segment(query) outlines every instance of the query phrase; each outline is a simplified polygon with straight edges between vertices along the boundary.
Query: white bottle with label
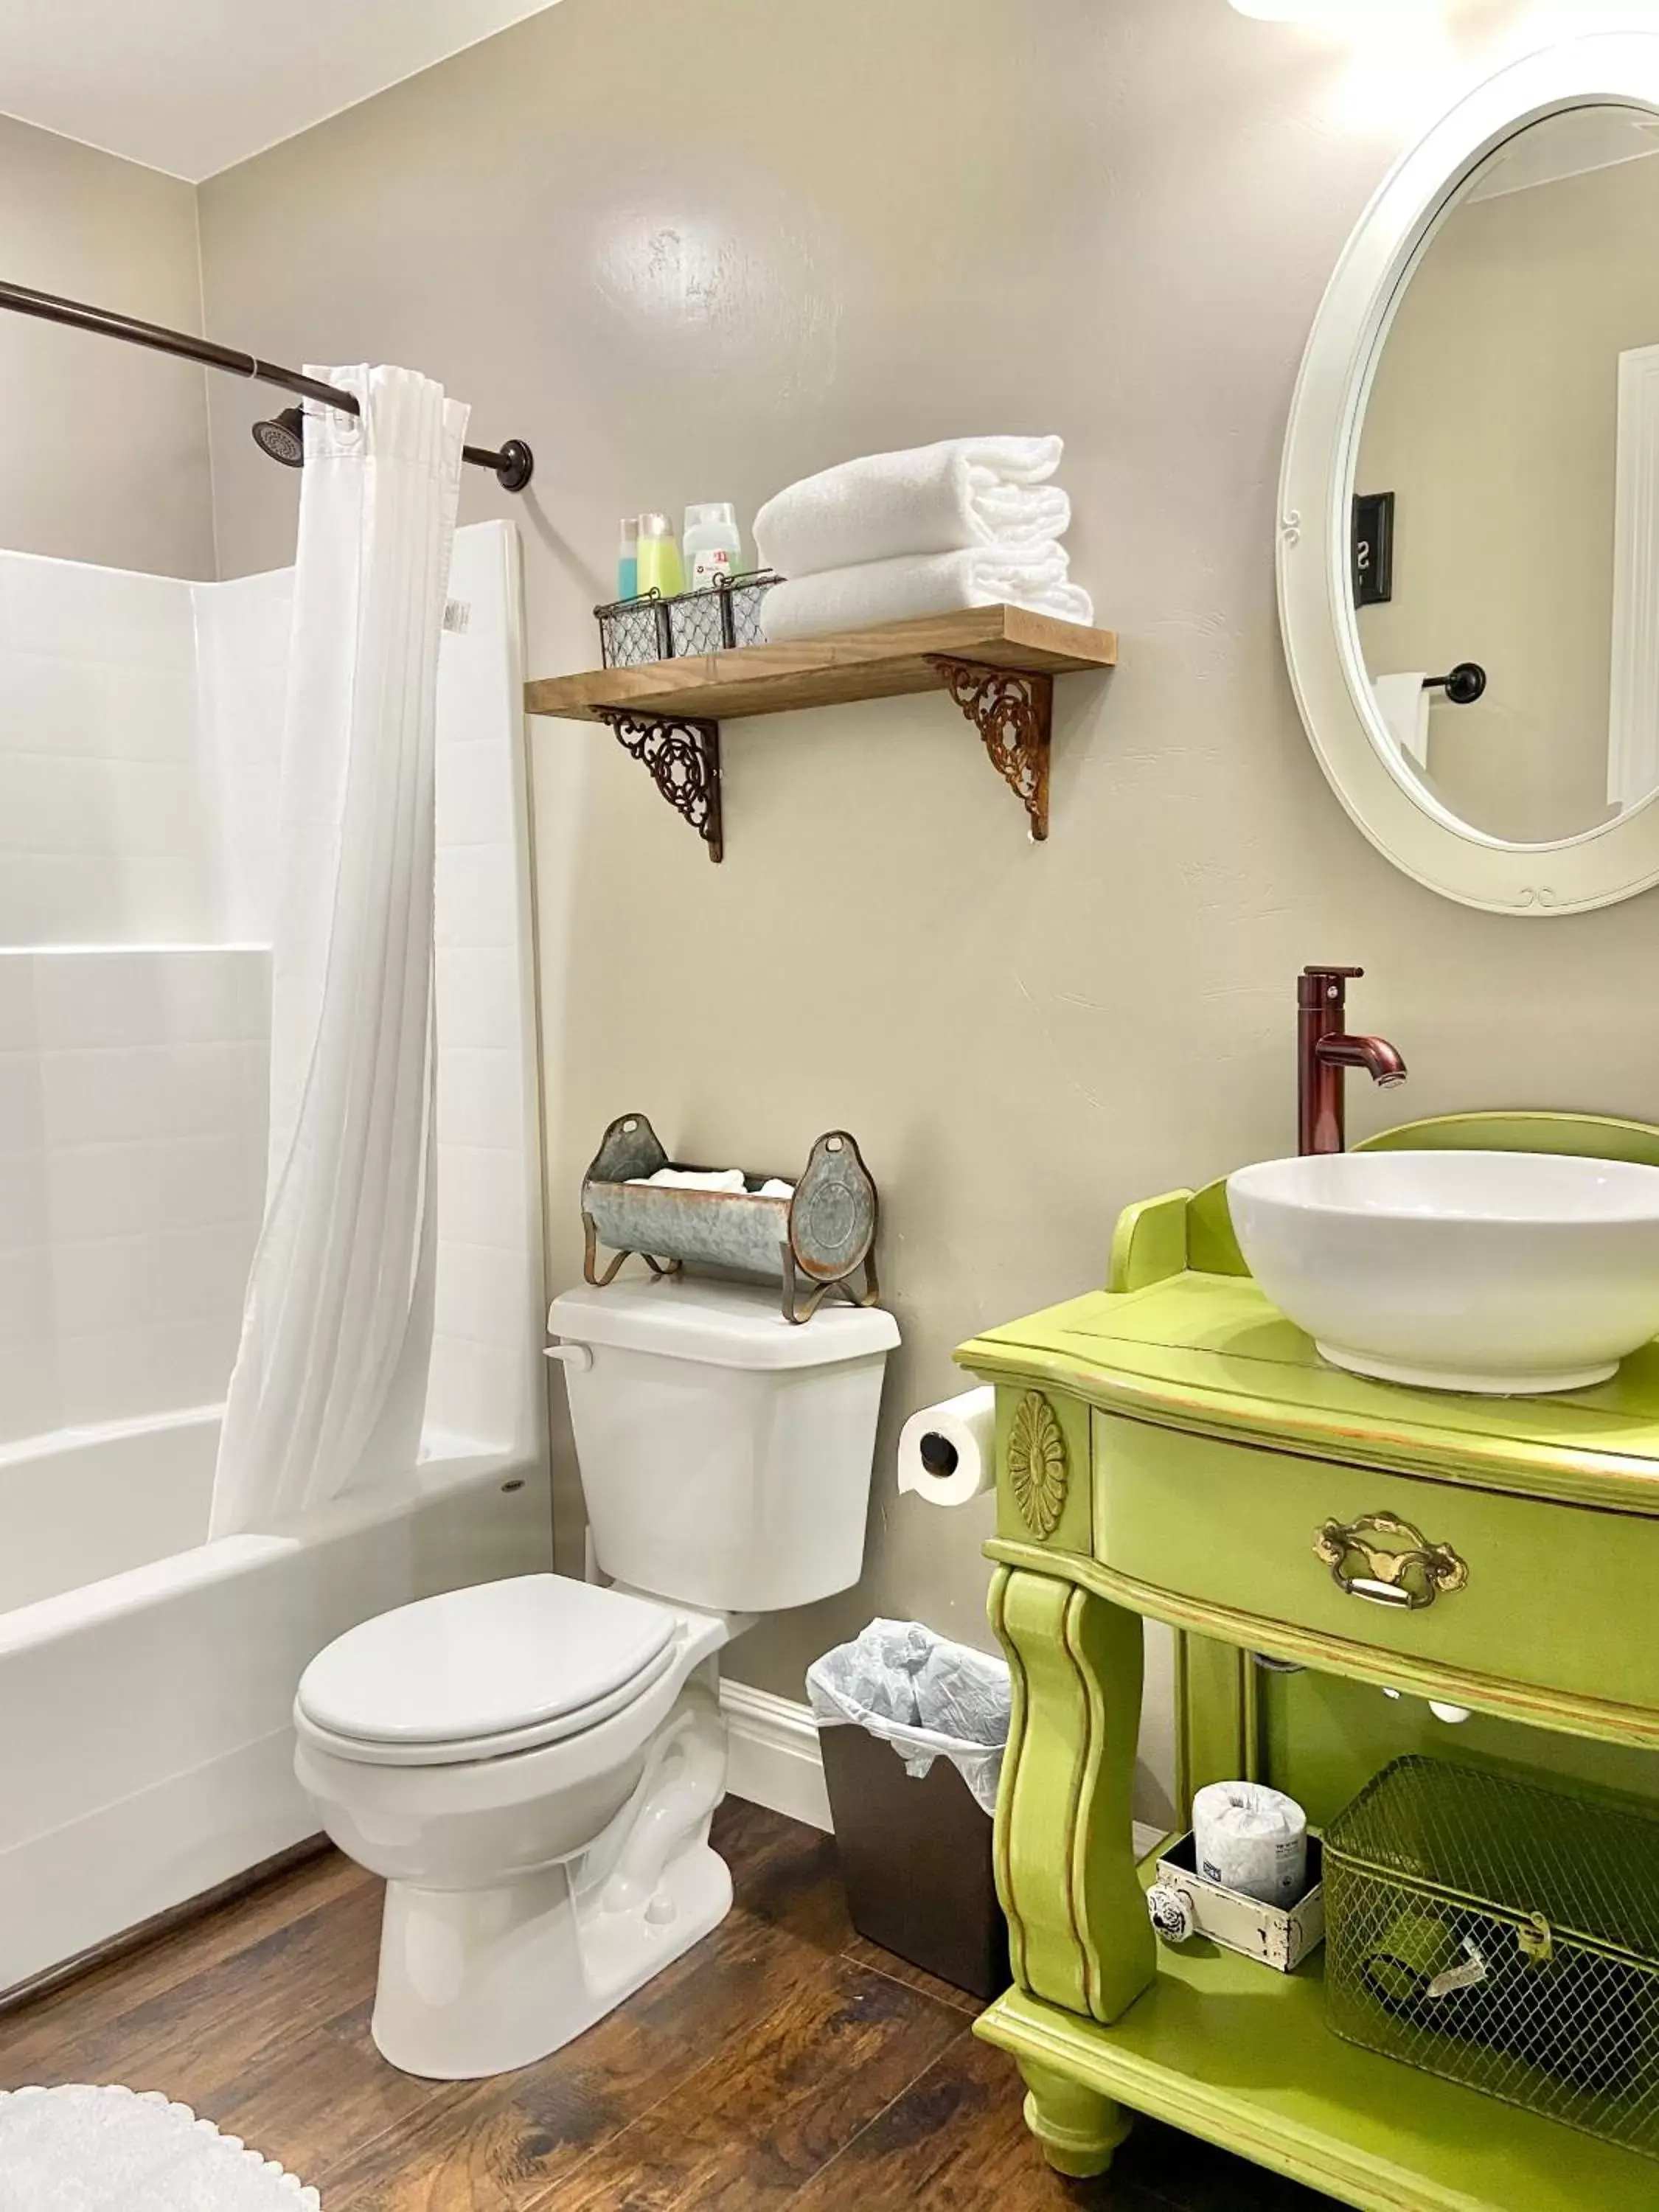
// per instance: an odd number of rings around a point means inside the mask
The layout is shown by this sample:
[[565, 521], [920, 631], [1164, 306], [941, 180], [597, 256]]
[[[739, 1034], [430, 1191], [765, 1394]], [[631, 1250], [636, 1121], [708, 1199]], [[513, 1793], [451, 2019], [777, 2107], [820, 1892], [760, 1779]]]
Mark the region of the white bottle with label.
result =
[[687, 506], [685, 513], [685, 528], [683, 544], [686, 589], [694, 591], [710, 588], [729, 581], [739, 571], [741, 544], [733, 502], [710, 502]]

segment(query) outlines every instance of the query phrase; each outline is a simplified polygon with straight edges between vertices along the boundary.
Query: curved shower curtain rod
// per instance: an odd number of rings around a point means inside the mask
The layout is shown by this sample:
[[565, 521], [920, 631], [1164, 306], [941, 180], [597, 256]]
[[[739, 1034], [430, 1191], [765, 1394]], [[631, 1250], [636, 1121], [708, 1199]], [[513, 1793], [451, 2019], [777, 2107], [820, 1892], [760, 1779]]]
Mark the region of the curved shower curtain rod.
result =
[[[137, 344], [276, 386], [356, 416], [362, 413], [356, 396], [329, 383], [215, 343], [116, 313], [0, 281], [0, 307]], [[499, 451], [465, 445], [462, 455], [469, 464], [490, 469], [503, 489], [515, 493], [526, 488], [533, 474], [533, 455], [526, 441], [512, 438]], [[255, 425], [256, 441], [272, 457], [296, 465], [302, 452], [296, 424], [278, 417], [273, 423]]]

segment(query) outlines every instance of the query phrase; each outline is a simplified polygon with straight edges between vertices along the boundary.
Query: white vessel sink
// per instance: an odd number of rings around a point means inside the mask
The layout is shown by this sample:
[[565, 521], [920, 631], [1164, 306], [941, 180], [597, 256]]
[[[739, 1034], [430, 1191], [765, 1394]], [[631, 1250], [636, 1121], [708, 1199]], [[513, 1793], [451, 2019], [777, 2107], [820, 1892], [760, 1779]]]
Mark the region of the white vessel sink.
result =
[[1514, 1152], [1399, 1151], [1311, 1157], [1261, 1163], [1233, 1174], [1227, 1183], [1231, 1218], [1244, 1258], [1264, 1293], [1311, 1336], [1326, 1360], [1363, 1375], [1429, 1388], [1498, 1395], [1540, 1394], [1581, 1388], [1607, 1379], [1624, 1357], [1659, 1333], [1659, 1168], [1589, 1158]]

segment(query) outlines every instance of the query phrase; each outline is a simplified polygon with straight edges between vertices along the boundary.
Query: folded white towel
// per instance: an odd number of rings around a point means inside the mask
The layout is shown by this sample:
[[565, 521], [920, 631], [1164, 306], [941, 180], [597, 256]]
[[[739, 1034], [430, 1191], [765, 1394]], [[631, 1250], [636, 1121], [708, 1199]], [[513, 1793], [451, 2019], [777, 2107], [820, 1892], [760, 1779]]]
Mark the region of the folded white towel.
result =
[[767, 1198], [775, 1198], [792, 1200], [795, 1194], [795, 1185], [779, 1178], [769, 1178], [762, 1185], [757, 1195]]
[[731, 1194], [744, 1194], [746, 1189], [745, 1177], [742, 1170], [702, 1171], [665, 1168], [648, 1176], [639, 1176], [627, 1179], [630, 1184], [690, 1190], [713, 1191]]
[[954, 439], [924, 447], [867, 457], [835, 466], [781, 490], [759, 510], [754, 526], [762, 563], [793, 578], [904, 555], [940, 553], [979, 546], [1038, 544], [1060, 538], [1070, 523], [1070, 501], [1063, 490], [1047, 483], [1059, 465], [1064, 446], [1059, 436]]
[[1005, 602], [1076, 623], [1092, 624], [1094, 608], [1088, 592], [1070, 580], [1065, 550], [1050, 544], [1032, 548], [994, 548], [901, 556], [790, 580], [772, 588], [763, 603], [762, 622], [768, 641], [778, 643]]

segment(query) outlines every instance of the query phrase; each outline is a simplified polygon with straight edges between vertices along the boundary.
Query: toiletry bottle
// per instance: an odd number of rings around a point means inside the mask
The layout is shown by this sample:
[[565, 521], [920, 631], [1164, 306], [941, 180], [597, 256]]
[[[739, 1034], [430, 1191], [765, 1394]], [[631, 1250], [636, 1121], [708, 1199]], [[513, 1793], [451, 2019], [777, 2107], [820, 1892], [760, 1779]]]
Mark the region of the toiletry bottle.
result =
[[636, 515], [622, 518], [620, 527], [620, 541], [617, 566], [617, 596], [619, 600], [629, 600], [637, 597], [639, 589], [638, 565], [639, 519]]
[[738, 570], [742, 546], [732, 502], [710, 502], [687, 506], [683, 557], [687, 588], [697, 591], [730, 581]]
[[659, 513], [646, 513], [640, 515], [637, 559], [637, 591], [642, 596], [654, 591], [663, 598], [674, 596], [685, 587], [679, 550], [674, 538], [669, 516]]

